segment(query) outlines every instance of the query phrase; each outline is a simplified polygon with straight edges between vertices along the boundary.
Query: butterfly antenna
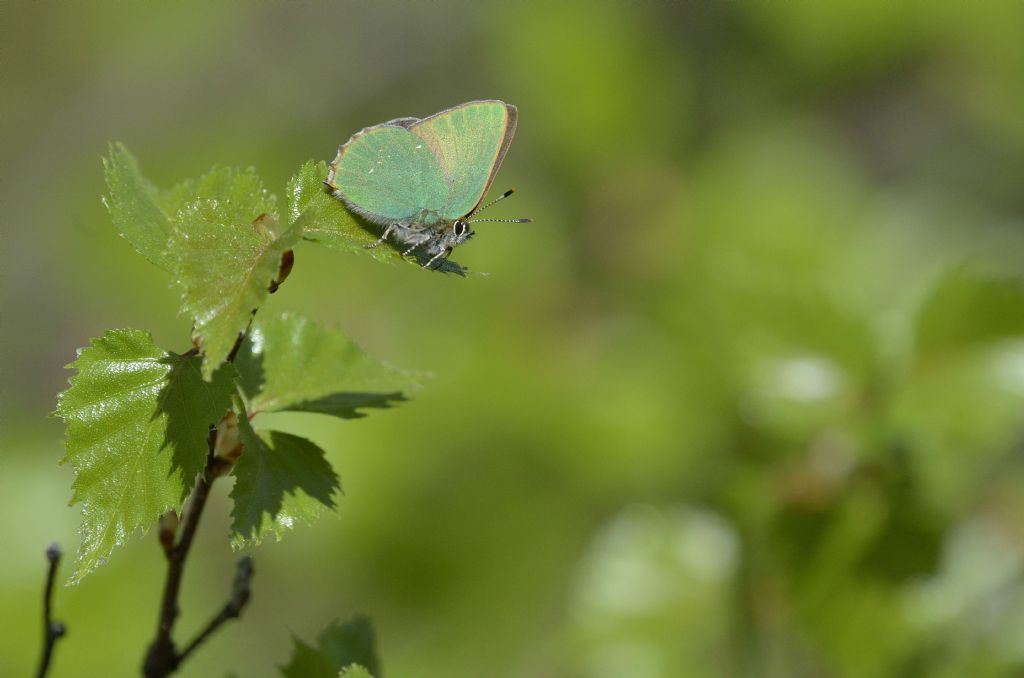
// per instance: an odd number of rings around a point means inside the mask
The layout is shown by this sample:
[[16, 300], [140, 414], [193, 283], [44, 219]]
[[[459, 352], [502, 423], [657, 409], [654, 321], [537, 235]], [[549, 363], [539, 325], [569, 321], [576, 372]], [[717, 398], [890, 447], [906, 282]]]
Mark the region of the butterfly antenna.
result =
[[[509, 189], [500, 196], [477, 209], [469, 215], [470, 217], [485, 210], [491, 206], [505, 199], [514, 193], [516, 189]], [[530, 223], [532, 219], [524, 218], [517, 219], [472, 219], [466, 223], [489, 222], [522, 223]]]
[[515, 192], [515, 189], [509, 189], [501, 195], [495, 199], [489, 202], [470, 213], [468, 216], [472, 216], [476, 214], [485, 210], [491, 206], [503, 200], [511, 195]]

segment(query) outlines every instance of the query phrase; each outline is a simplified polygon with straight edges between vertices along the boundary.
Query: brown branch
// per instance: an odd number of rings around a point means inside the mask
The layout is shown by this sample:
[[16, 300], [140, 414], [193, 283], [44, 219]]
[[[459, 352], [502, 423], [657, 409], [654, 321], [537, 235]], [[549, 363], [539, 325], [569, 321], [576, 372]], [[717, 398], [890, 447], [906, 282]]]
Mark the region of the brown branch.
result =
[[[173, 628], [180, 611], [178, 601], [185, 564], [213, 482], [225, 472], [224, 461], [217, 455], [218, 425], [211, 425], [208, 437], [208, 452], [205, 468], [199, 476], [178, 523], [172, 526], [170, 519], [161, 521], [159, 535], [168, 563], [168, 569], [163, 592], [156, 636], [148, 648], [143, 666], [145, 678], [165, 678], [176, 671], [181, 663], [226, 621], [239, 617], [250, 596], [250, 584], [253, 571], [251, 558], [247, 557], [239, 561], [231, 595], [227, 603], [197, 636], [182, 651], [178, 651], [173, 640]], [[269, 291], [273, 293], [290, 273], [295, 258], [290, 249], [283, 257], [277, 279], [271, 282]], [[257, 309], [253, 309], [245, 330], [239, 333], [225, 361], [233, 363], [244, 340], [252, 326]], [[200, 351], [200, 345], [194, 344], [189, 354], [194, 355]], [[174, 543], [175, 531], [178, 539]]]
[[62, 554], [58, 543], [54, 542], [48, 546], [45, 552], [48, 563], [48, 570], [44, 594], [44, 643], [37, 678], [43, 678], [48, 671], [51, 661], [56, 641], [66, 634], [66, 627], [63, 622], [52, 620], [52, 607], [51, 603], [56, 572]]
[[[175, 672], [183, 660], [225, 621], [239, 616], [250, 595], [249, 581], [252, 574], [251, 558], [240, 562], [231, 599], [228, 604], [182, 652], [177, 651], [173, 638], [173, 628], [180, 611], [178, 602], [185, 564], [213, 483], [223, 472], [222, 463], [217, 456], [218, 425], [211, 425], [209, 430], [207, 460], [203, 472], [199, 475], [177, 526], [178, 540], [170, 546], [166, 543], [170, 530], [160, 529], [160, 537], [168, 563], [168, 567], [161, 604], [156, 635], [147, 651], [143, 666], [143, 673], [146, 678], [165, 678]], [[227, 362], [234, 362], [237, 353], [252, 324], [257, 309], [254, 308], [245, 331], [240, 332], [227, 358]], [[221, 619], [227, 609], [229, 615]]]
[[162, 678], [174, 672], [182, 660], [176, 649], [172, 636], [173, 627], [180, 611], [178, 601], [184, 568], [204, 508], [215, 476], [212, 471], [217, 434], [216, 426], [211, 426], [208, 442], [208, 454], [206, 468], [197, 478], [196, 483], [182, 517], [179, 540], [167, 552], [168, 567], [163, 594], [156, 637], [149, 647], [143, 667], [143, 673], [148, 678]]

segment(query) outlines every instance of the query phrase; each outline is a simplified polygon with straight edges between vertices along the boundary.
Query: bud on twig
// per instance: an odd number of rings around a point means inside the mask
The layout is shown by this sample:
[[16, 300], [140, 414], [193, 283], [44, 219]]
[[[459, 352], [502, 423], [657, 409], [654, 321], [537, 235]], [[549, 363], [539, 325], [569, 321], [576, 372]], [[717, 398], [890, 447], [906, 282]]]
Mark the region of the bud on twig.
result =
[[214, 458], [213, 471], [217, 478], [227, 474], [241, 455], [244, 448], [240, 440], [237, 414], [232, 411], [223, 417], [218, 426], [216, 443], [213, 454]]
[[174, 546], [177, 534], [177, 530], [179, 522], [178, 514], [174, 511], [170, 510], [161, 515], [158, 524], [158, 537], [165, 555], [169, 557]]

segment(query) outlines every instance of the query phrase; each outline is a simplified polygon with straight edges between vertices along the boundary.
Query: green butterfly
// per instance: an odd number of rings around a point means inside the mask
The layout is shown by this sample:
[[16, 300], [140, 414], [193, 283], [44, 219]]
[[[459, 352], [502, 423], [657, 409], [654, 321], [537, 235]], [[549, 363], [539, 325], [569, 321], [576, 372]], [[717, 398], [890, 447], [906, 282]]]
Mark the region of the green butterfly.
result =
[[517, 107], [495, 100], [482, 100], [461, 104], [423, 119], [401, 118], [363, 129], [342, 145], [330, 166], [325, 184], [354, 212], [385, 229], [373, 248], [391, 236], [398, 244], [408, 246], [402, 254], [407, 255], [419, 249], [428, 267], [474, 235], [469, 224], [481, 221], [528, 223], [529, 219], [470, 219], [477, 213], [512, 194], [512, 189], [486, 205], [481, 205], [512, 140], [517, 120]]

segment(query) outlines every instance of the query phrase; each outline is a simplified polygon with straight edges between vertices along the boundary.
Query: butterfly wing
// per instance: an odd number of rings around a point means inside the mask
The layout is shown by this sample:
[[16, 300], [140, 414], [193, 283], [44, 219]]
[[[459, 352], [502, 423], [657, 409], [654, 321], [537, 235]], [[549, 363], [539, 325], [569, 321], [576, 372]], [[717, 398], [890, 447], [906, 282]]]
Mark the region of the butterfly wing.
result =
[[480, 205], [507, 151], [516, 127], [517, 107], [494, 100], [469, 102], [441, 112], [410, 125], [409, 130], [424, 141], [435, 156], [451, 190], [441, 215], [449, 221], [466, 216]]
[[402, 125], [408, 121], [404, 119], [363, 130], [339, 148], [337, 156], [330, 166], [327, 182], [337, 196], [343, 199], [350, 208], [370, 221], [381, 224], [388, 224], [397, 221], [428, 224], [438, 221], [449, 201], [450, 190], [448, 180], [430, 146], [421, 138]]

